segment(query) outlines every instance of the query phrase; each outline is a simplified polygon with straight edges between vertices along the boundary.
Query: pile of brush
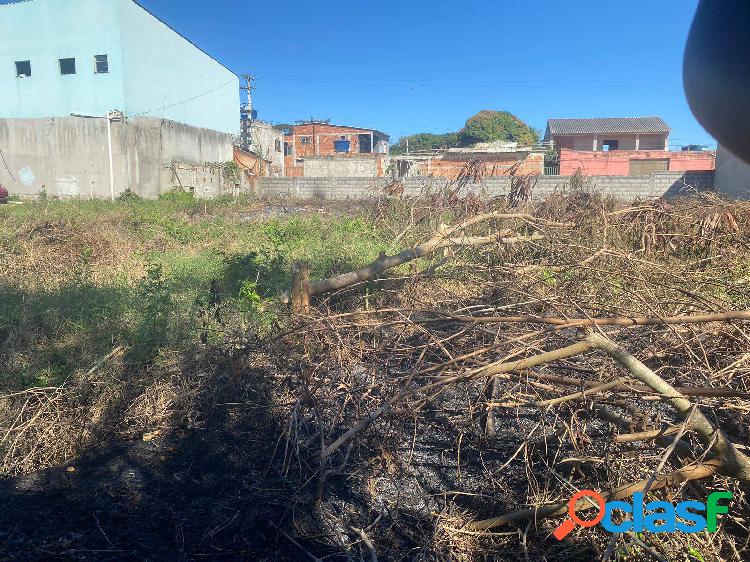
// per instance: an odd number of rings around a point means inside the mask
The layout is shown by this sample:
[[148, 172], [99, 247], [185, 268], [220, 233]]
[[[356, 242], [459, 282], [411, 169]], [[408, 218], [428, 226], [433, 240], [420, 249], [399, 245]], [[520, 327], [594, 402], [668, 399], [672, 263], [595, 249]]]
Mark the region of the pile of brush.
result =
[[[279, 367], [278, 391], [289, 406], [279, 449], [282, 474], [305, 484], [307, 506], [286, 522], [297, 537], [337, 545], [343, 552], [379, 553], [388, 558], [470, 560], [490, 556], [531, 560], [572, 559], [740, 560], [747, 557], [747, 503], [743, 491], [750, 480], [748, 428], [750, 420], [750, 206], [706, 196], [674, 202], [648, 202], [625, 208], [595, 195], [574, 193], [512, 210], [499, 200], [479, 214], [461, 213], [446, 227], [446, 207], [427, 210], [419, 200], [403, 205], [408, 227], [392, 213], [380, 216], [400, 239], [423, 243], [357, 270], [325, 280], [300, 281], [305, 298], [292, 301], [296, 311], [285, 331], [260, 346]], [[550, 536], [567, 514], [569, 497], [581, 490], [596, 490], [606, 499], [623, 499], [641, 491], [650, 500], [704, 500], [712, 488], [732, 491], [731, 515], [720, 520], [718, 533], [676, 534], [606, 533], [599, 528], [577, 530], [560, 542]], [[593, 518], [592, 506], [583, 499], [577, 505], [581, 517]]]
[[[147, 382], [115, 380], [106, 367], [127, 351], [119, 348], [63, 387], [35, 388], [0, 397], [0, 468], [7, 475], [63, 463], [105, 436], [153, 438], [166, 423], [174, 433], [214, 421], [231, 429], [226, 438], [240, 444], [261, 426], [274, 433], [267, 443], [244, 443], [249, 463], [254, 450], [266, 451], [248, 489], [264, 501], [273, 494], [267, 517], [280, 542], [301, 556], [404, 560], [543, 560], [628, 559], [747, 560], [749, 506], [744, 491], [750, 479], [750, 205], [704, 195], [679, 201], [645, 202], [625, 207], [584, 190], [552, 195], [542, 202], [529, 201], [533, 180], [517, 181], [513, 201], [463, 198], [454, 190], [414, 199], [381, 200], [371, 213], [379, 227], [393, 233], [393, 251], [366, 266], [325, 279], [309, 279], [301, 263], [289, 293], [270, 306], [293, 309], [268, 335], [240, 330], [190, 359], [161, 365], [167, 377]], [[564, 521], [568, 500], [580, 490], [594, 490], [610, 500], [645, 493], [647, 500], [702, 500], [714, 489], [732, 491], [729, 516], [719, 517], [718, 531], [687, 534], [608, 533], [599, 528], [577, 529], [560, 541], [550, 535]], [[586, 500], [576, 506], [582, 518], [593, 517]], [[216, 329], [208, 315], [205, 330]]]

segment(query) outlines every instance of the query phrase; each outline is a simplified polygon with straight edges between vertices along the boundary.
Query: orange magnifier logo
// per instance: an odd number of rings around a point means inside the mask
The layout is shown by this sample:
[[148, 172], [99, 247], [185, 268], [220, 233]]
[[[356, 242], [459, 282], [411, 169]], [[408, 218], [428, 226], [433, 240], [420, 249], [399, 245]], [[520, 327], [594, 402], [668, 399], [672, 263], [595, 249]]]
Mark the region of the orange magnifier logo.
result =
[[[560, 541], [575, 529], [576, 525], [586, 528], [595, 526], [601, 522], [605, 514], [605, 501], [603, 495], [591, 490], [582, 490], [573, 495], [568, 503], [568, 517], [552, 534]], [[594, 519], [590, 520], [584, 520], [579, 518], [576, 513], [576, 505], [581, 498], [589, 497], [597, 502], [599, 510]]]

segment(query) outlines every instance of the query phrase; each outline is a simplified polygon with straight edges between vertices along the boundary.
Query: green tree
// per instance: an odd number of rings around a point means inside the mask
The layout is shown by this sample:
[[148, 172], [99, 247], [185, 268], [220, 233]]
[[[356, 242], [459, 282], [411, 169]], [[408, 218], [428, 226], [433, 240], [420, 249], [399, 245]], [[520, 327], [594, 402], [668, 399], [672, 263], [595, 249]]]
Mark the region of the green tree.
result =
[[470, 146], [477, 143], [499, 141], [517, 142], [522, 145], [535, 144], [539, 139], [538, 133], [516, 116], [506, 111], [483, 110], [468, 119], [464, 127], [459, 133], [460, 142], [461, 146]]
[[390, 149], [390, 153], [395, 155], [406, 154], [407, 138], [408, 142], [409, 152], [429, 150], [436, 150], [455, 147], [459, 146], [459, 137], [458, 133], [452, 132], [443, 134], [421, 133], [407, 136], [400, 139], [398, 143], [391, 145]]

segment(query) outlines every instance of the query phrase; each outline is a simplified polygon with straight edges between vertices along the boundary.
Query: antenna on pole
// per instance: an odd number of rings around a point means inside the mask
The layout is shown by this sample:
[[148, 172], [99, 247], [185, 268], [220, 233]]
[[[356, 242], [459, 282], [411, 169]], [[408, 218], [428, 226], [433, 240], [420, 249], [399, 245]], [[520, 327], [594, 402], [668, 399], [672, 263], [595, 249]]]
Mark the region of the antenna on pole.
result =
[[250, 74], [242, 74], [241, 77], [244, 82], [240, 87], [240, 90], [246, 93], [246, 101], [241, 106], [241, 138], [242, 148], [246, 151], [250, 150], [251, 142], [251, 124], [255, 117], [252, 107], [252, 92], [255, 88], [254, 83], [255, 77]]
[[255, 88], [254, 84], [255, 78], [252, 74], [242, 74], [241, 77], [245, 83], [240, 86], [241, 91], [245, 92], [247, 99], [242, 108], [250, 113], [252, 112], [252, 92]]

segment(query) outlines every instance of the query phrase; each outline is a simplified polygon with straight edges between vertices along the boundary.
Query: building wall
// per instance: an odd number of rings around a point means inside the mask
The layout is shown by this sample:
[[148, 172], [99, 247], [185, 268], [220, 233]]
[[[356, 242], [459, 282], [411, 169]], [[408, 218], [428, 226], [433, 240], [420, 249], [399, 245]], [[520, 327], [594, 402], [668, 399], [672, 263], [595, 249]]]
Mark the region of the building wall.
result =
[[239, 134], [240, 118], [239, 80], [237, 76], [131, 0], [120, 0], [120, 10], [122, 50], [124, 62], [124, 87], [127, 116], [143, 115], [171, 120], [235, 135]]
[[716, 169], [716, 178], [715, 180], [717, 193], [731, 197], [750, 199], [750, 165], [741, 160], [730, 152], [724, 147], [720, 145], [717, 152]]
[[[638, 199], [678, 196], [712, 189], [714, 172], [656, 172], [646, 176], [619, 177], [607, 176], [588, 178], [588, 189], [628, 202]], [[383, 195], [386, 187], [392, 181], [385, 178], [299, 178], [287, 177], [283, 178], [262, 178], [257, 182], [255, 194], [262, 197], [307, 199], [314, 198], [335, 200], [350, 199], [362, 199]], [[444, 188], [450, 184], [449, 179], [417, 176], [402, 179], [405, 197], [414, 196]], [[469, 185], [466, 190], [481, 197], [505, 196], [509, 193], [511, 178], [499, 176], [485, 179], [478, 183]], [[570, 177], [556, 176], [540, 176], [533, 191], [533, 198], [540, 199], [556, 192], [564, 192], [570, 188]]]
[[580, 151], [601, 151], [603, 146], [604, 141], [618, 141], [618, 150], [636, 150], [636, 139], [638, 142], [638, 150], [666, 150], [668, 147], [668, 134], [617, 134], [595, 135], [591, 134], [589, 135], [552, 136], [555, 146], [564, 149], [570, 149]]
[[[97, 116], [105, 115], [108, 110], [125, 107], [123, 80], [124, 74], [120, 39], [119, 8], [120, 0], [35, 0], [0, 6], [0, 118], [29, 118], [66, 116], [72, 113]], [[76, 58], [76, 74], [61, 76], [59, 68], [59, 58]], [[94, 74], [94, 55], [108, 55], [109, 72], [105, 74]], [[31, 60], [31, 77], [20, 78], [16, 76], [15, 61]]]
[[265, 161], [270, 163], [267, 173], [262, 175], [283, 176], [284, 174], [285, 161], [283, 151], [283, 133], [275, 128], [271, 125], [262, 121], [254, 120], [251, 124], [251, 151], [259, 155]]
[[[236, 76], [131, 0], [30, 0], [0, 7], [0, 118], [27, 118], [60, 117], [75, 114], [103, 117], [108, 110], [119, 109], [130, 117], [143, 115], [168, 119], [196, 126], [234, 134], [239, 133], [239, 82]], [[76, 74], [63, 76], [59, 72], [59, 58], [76, 58]], [[14, 61], [31, 60], [32, 77], [16, 78]], [[109, 72], [101, 75], [94, 72], [94, 55], [108, 55]]]
[[[333, 154], [340, 154], [335, 151], [334, 141], [346, 137], [350, 142], [350, 153], [360, 153], [359, 134], [370, 135], [372, 130], [338, 126], [323, 123], [307, 124], [295, 125], [292, 129], [292, 135], [286, 135], [285, 141], [293, 143], [294, 155], [298, 157], [309, 156], [323, 156]], [[302, 137], [312, 137], [312, 142], [308, 144], [302, 144]]]
[[[306, 123], [293, 126], [292, 133], [284, 135], [284, 142], [292, 148], [292, 154], [285, 155], [285, 175], [292, 177], [330, 177], [350, 175], [360, 177], [383, 176], [385, 169], [386, 153], [360, 153], [359, 134], [372, 136], [377, 147], [377, 138], [372, 130], [332, 125], [321, 123]], [[334, 143], [343, 137], [350, 141], [349, 153], [336, 152]], [[303, 138], [310, 138], [309, 144], [303, 144]], [[341, 163], [330, 162], [330, 159], [342, 160]], [[364, 160], [355, 162], [352, 158]]]
[[[0, 144], [10, 172], [0, 165], [0, 181], [13, 195], [30, 196], [45, 192], [50, 196], [91, 198], [111, 196], [107, 124], [105, 118], [64, 117], [41, 119], [0, 119]], [[128, 188], [145, 197], [154, 197], [180, 184], [181, 179], [173, 172], [179, 164], [202, 166], [208, 163], [220, 165], [232, 160], [232, 135], [165, 120], [144, 117], [112, 124], [112, 141], [115, 196]], [[207, 186], [182, 184], [184, 188], [193, 187], [198, 195], [207, 196], [215, 195]]]
[[709, 171], [715, 168], [715, 153], [709, 151], [703, 152], [659, 151], [626, 151], [622, 150], [607, 152], [577, 151], [562, 149], [560, 153], [560, 175], [571, 175], [580, 169], [585, 175], [601, 175], [628, 176], [630, 172], [630, 159], [669, 159], [669, 171]]

